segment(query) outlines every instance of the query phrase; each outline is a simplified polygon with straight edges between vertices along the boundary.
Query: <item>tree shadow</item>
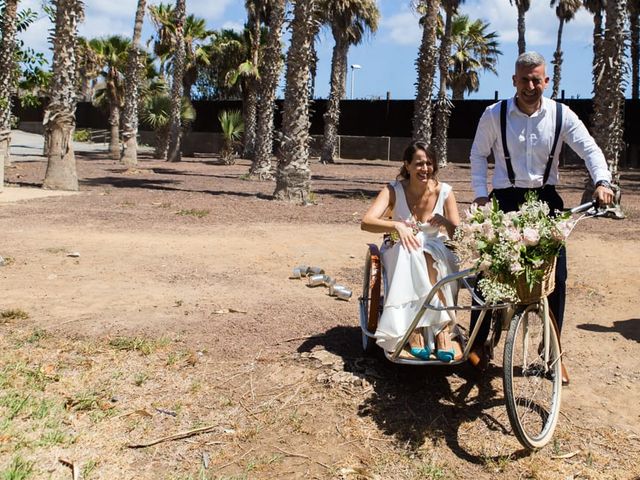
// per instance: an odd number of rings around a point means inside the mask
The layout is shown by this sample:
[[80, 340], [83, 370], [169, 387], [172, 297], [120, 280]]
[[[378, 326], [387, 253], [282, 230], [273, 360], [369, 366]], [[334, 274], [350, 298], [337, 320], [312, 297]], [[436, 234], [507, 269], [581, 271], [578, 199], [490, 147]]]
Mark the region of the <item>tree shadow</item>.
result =
[[625, 338], [640, 343], [640, 319], [636, 318], [622, 321], [614, 321], [612, 326], [606, 326], [595, 324], [581, 324], [576, 327], [579, 329], [603, 333], [616, 332], [620, 334]]
[[[466, 364], [455, 366], [414, 366], [394, 364], [386, 359], [378, 347], [372, 356], [363, 356], [359, 349], [361, 334], [359, 327], [336, 326], [321, 334], [305, 340], [298, 348], [298, 352], [310, 352], [316, 347], [320, 347], [342, 358], [345, 370], [367, 381], [373, 388], [372, 393], [359, 404], [358, 416], [371, 418], [385, 435], [391, 436], [398, 446], [413, 451], [418, 451], [425, 442], [436, 443], [443, 440], [458, 457], [473, 464], [483, 465], [492, 461], [499, 462], [505, 455], [493, 457], [477, 454], [471, 451], [460, 441], [464, 434], [462, 426], [479, 420], [494, 435], [512, 435], [510, 424], [492, 414], [492, 408], [504, 406], [504, 400], [493, 387], [492, 380], [501, 374], [502, 369], [491, 365], [482, 375]], [[511, 459], [523, 458], [531, 453], [525, 449], [518, 449], [510, 454]]]

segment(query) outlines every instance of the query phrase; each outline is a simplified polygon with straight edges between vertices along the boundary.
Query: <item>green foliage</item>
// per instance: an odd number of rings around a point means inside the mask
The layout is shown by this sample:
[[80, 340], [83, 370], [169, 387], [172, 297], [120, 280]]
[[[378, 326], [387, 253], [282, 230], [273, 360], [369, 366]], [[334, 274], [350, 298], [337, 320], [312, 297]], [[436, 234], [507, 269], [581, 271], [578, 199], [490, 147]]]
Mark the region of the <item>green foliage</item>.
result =
[[[153, 94], [145, 103], [141, 115], [141, 120], [155, 131], [157, 131], [168, 126], [170, 117], [171, 105], [171, 98], [167, 92]], [[188, 125], [194, 121], [196, 117], [195, 109], [187, 97], [183, 97], [181, 105], [181, 121], [184, 126]]]
[[73, 136], [73, 141], [76, 142], [90, 142], [91, 140], [91, 131], [88, 129], [79, 129], [74, 131]]
[[237, 110], [229, 111], [226, 110], [221, 112], [218, 118], [221, 125], [224, 140], [226, 144], [232, 144], [239, 141], [244, 130], [244, 125], [241, 112]]
[[241, 112], [237, 110], [231, 111], [225, 111], [227, 110], [221, 112], [218, 118], [222, 129], [224, 144], [221, 153], [221, 158], [225, 164], [231, 164], [235, 163], [235, 150], [241, 138], [244, 131], [244, 125]]
[[499, 49], [498, 34], [494, 32], [488, 32], [489, 24], [479, 19], [473, 21], [466, 15], [455, 15], [452, 20], [452, 30], [451, 37], [452, 47], [450, 65], [447, 81], [447, 86], [453, 90], [454, 94], [463, 95], [463, 92], [474, 92], [479, 90], [479, 75], [482, 70], [497, 74], [496, 67], [499, 57], [502, 53]]
[[186, 210], [180, 210], [176, 213], [177, 215], [186, 216], [193, 216], [197, 218], [202, 218], [208, 215], [209, 214], [209, 210], [188, 209]]
[[12, 460], [7, 469], [0, 473], [2, 480], [25, 480], [30, 477], [33, 470], [33, 462], [28, 461], [19, 456], [15, 456]]

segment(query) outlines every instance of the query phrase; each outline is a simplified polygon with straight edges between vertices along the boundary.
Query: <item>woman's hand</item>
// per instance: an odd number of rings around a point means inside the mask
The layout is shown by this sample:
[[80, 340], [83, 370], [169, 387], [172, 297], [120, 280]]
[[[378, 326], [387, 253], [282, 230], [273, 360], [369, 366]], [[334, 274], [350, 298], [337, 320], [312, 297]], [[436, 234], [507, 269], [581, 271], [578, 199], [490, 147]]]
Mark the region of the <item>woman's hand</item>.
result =
[[416, 236], [414, 235], [412, 227], [409, 226], [403, 222], [394, 221], [394, 227], [398, 234], [400, 243], [408, 250], [416, 250], [421, 247], [420, 243]]
[[434, 214], [427, 219], [427, 223], [428, 223], [433, 226], [442, 227], [443, 227], [447, 228], [451, 226], [451, 222], [445, 217], [439, 214]]

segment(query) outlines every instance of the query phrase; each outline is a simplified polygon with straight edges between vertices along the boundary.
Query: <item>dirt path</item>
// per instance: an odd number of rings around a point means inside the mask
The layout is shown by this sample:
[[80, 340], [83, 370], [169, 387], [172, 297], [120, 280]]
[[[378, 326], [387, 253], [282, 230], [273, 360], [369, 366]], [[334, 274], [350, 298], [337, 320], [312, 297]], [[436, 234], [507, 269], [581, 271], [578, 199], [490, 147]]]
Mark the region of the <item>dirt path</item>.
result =
[[[0, 310], [14, 313], [0, 322], [0, 473], [18, 458], [33, 462], [32, 478], [69, 478], [69, 469], [58, 462], [59, 456], [80, 463], [88, 478], [501, 478], [636, 478], [640, 473], [640, 312], [637, 301], [639, 203], [637, 173], [623, 177], [628, 221], [597, 220], [581, 226], [569, 243], [569, 294], [563, 342], [573, 383], [563, 391], [562, 417], [553, 444], [534, 454], [523, 452], [511, 433], [503, 402], [499, 367], [479, 379], [469, 367], [424, 369], [398, 368], [379, 358], [365, 358], [360, 354], [357, 301], [343, 302], [328, 296], [324, 288], [309, 288], [301, 281], [287, 278], [297, 264], [318, 265], [358, 294], [365, 244], [377, 238], [358, 229], [358, 221], [373, 194], [395, 174], [397, 165], [380, 162], [346, 162], [333, 166], [312, 165], [317, 206], [297, 207], [268, 201], [273, 185], [241, 180], [247, 165], [222, 166], [211, 160], [189, 160], [179, 165], [144, 160], [136, 171], [127, 173], [98, 153], [79, 158], [82, 194], [0, 205], [0, 253], [8, 262], [0, 270], [3, 293]], [[41, 160], [10, 167], [6, 174], [18, 185], [37, 186], [45, 167]], [[442, 175], [457, 190], [462, 209], [470, 201], [467, 167], [451, 166]], [[212, 425], [207, 433], [138, 450], [125, 445]], [[569, 169], [563, 174], [571, 180], [562, 195], [577, 204], [581, 174]]]

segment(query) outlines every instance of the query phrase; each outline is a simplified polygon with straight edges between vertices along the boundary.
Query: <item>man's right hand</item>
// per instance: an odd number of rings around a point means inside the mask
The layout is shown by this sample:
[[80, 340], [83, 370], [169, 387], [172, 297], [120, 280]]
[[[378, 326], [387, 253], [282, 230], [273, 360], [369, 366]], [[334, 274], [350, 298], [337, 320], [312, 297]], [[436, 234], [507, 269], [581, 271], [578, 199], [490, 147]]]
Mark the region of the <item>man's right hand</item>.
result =
[[489, 200], [489, 199], [490, 198], [482, 196], [484, 197], [477, 197], [477, 198], [473, 200], [472, 205], [476, 205], [479, 207], [483, 206], [490, 201]]

